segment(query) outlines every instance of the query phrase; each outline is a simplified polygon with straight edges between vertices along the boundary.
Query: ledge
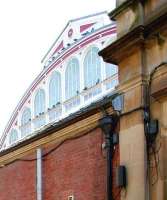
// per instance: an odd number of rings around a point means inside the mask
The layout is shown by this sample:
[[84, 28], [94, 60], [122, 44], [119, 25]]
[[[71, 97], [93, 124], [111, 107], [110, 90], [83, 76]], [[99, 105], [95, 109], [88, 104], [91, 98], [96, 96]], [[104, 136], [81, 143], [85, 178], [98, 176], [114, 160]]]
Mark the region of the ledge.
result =
[[140, 25], [127, 33], [110, 45], [99, 52], [99, 55], [102, 56], [104, 61], [107, 62], [115, 64], [118, 64], [121, 60], [122, 59], [131, 53], [134, 48], [138, 48], [140, 44], [144, 44], [146, 40], [150, 36], [156, 33], [158, 33], [159, 29], [163, 26], [166, 25], [167, 17], [167, 4], [165, 7], [156, 12], [153, 12], [145, 21], [144, 25]]
[[162, 25], [166, 24], [167, 18], [167, 4], [166, 4], [164, 5], [163, 5], [159, 7], [154, 11], [150, 13], [148, 17], [145, 19], [145, 23], [144, 25], [146, 30], [145, 31], [145, 36], [149, 36], [149, 33], [150, 35], [153, 31], [155, 33], [159, 27], [164, 26]]
[[117, 9], [115, 9], [109, 13], [109, 16], [111, 20], [115, 20], [115, 17], [125, 10], [127, 8], [134, 3], [138, 2], [136, 1], [141, 1], [141, 2], [144, 0], [128, 0], [124, 2], [117, 7], [115, 8]]
[[142, 44], [144, 41], [144, 28], [143, 26], [139, 26], [132, 31], [120, 38], [110, 45], [99, 52], [99, 55], [102, 56], [104, 61], [110, 63], [117, 64], [125, 57], [133, 50], [133, 46], [135, 49], [138, 44]]
[[98, 126], [98, 120], [101, 118], [102, 114], [102, 108], [109, 110], [109, 114], [113, 112], [112, 105], [112, 99], [116, 97], [117, 93], [115, 92], [108, 96], [107, 96], [100, 100], [83, 109], [56, 123], [52, 124], [48, 127], [49, 126], [45, 127], [35, 135], [29, 138], [24, 141], [22, 141], [14, 146], [0, 152], [0, 165], [5, 165], [23, 156], [28, 152], [32, 151], [38, 147], [52, 143], [55, 143], [72, 136], [82, 134]]

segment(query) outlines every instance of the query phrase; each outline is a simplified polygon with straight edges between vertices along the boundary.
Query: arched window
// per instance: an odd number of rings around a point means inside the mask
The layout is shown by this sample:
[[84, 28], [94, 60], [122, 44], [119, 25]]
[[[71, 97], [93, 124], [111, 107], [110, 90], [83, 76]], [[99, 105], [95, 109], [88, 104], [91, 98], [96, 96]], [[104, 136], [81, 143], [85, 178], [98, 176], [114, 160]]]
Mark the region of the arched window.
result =
[[66, 69], [65, 76], [65, 89], [66, 99], [68, 99], [72, 98], [72, 97], [77, 95], [80, 89], [80, 82], [79, 67], [79, 63], [77, 59], [75, 58], [73, 58], [69, 63]]
[[9, 142], [9, 144], [12, 144], [18, 140], [18, 132], [14, 129], [12, 129], [10, 133]]
[[23, 113], [22, 115], [21, 122], [21, 136], [24, 137], [26, 135], [31, 132], [31, 122], [30, 124], [31, 116], [31, 112], [29, 108], [26, 108]]
[[49, 106], [50, 108], [54, 106], [52, 105], [55, 105], [61, 101], [61, 78], [60, 73], [56, 72], [55, 71], [52, 75], [49, 85]]
[[31, 112], [29, 108], [26, 108], [23, 113], [22, 115], [21, 122], [21, 126], [23, 126], [27, 124], [31, 119]]
[[45, 110], [45, 91], [43, 89], [39, 89], [35, 97], [34, 104], [34, 110], [35, 120], [34, 122], [35, 128], [38, 128], [44, 125], [45, 123], [45, 114], [44, 116]]
[[34, 106], [34, 115], [37, 116], [44, 113], [45, 111], [45, 93], [43, 89], [39, 89], [35, 97]]
[[99, 49], [96, 47], [92, 47], [88, 52], [86, 55], [85, 59], [84, 60], [84, 84], [85, 88], [88, 88], [93, 86], [100, 82], [101, 78], [101, 63], [100, 58], [98, 54]]
[[114, 88], [118, 83], [118, 79], [116, 75], [118, 73], [118, 69], [117, 65], [112, 64], [108, 63], [106, 63], [105, 66], [106, 79], [108, 79], [108, 82], [106, 84], [106, 89]]

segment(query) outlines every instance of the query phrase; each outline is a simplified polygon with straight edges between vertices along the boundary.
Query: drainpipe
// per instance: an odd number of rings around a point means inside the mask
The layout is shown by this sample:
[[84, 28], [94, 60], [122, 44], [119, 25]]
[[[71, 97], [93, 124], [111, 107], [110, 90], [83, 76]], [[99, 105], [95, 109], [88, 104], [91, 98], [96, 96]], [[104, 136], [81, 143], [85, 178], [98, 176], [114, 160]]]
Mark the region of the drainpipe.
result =
[[37, 179], [36, 184], [37, 200], [42, 200], [43, 196], [42, 198], [42, 150], [39, 148], [38, 147], [36, 154], [37, 152], [37, 159], [36, 172], [36, 176], [37, 178], [36, 181]]
[[106, 139], [107, 151], [107, 192], [108, 200], [113, 200], [112, 189], [113, 179], [112, 172], [113, 164], [112, 166], [113, 150], [113, 146], [112, 137], [113, 133], [112, 132], [108, 135], [106, 135]]
[[112, 172], [113, 174], [112, 168], [113, 170], [113, 165], [112, 161], [113, 155], [113, 148], [114, 146], [113, 141], [113, 137], [114, 133], [118, 120], [118, 115], [112, 114], [114, 115], [107, 115], [103, 117], [103, 118], [99, 120], [99, 124], [105, 136], [106, 147], [107, 155], [107, 200], [114, 200], [113, 194], [112, 193], [113, 179]]

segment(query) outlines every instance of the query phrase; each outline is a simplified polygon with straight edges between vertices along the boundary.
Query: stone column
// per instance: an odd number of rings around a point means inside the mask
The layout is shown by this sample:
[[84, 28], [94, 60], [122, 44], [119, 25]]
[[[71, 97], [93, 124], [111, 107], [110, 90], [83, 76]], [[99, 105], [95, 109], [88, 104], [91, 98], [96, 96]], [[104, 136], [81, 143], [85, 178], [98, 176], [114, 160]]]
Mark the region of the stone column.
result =
[[[128, 184], [126, 190], [126, 195], [122, 193], [121, 197], [123, 200], [166, 199], [167, 195], [166, 188], [167, 183], [166, 179], [167, 175], [166, 171], [167, 167], [167, 160], [166, 156], [167, 142], [166, 138], [167, 128], [167, 67], [167, 56], [167, 27], [166, 23], [167, 19], [167, 7], [166, 0], [161, 0], [157, 1], [153, 0], [117, 0], [116, 9], [109, 14], [110, 18], [116, 20], [117, 24], [117, 40], [100, 52], [98, 53], [103, 57], [104, 61], [117, 64], [119, 68], [119, 85], [117, 90], [124, 95], [124, 107], [120, 121], [120, 163], [127, 167]], [[146, 96], [150, 101], [151, 119], [158, 119], [160, 128], [157, 138], [157, 141], [160, 136], [161, 142], [160, 150], [156, 153], [160, 157], [157, 165], [158, 177], [157, 181], [153, 184], [148, 178], [147, 171], [147, 164], [148, 160], [146, 150], [146, 142], [144, 130], [143, 113], [144, 113], [143, 108], [147, 105]], [[155, 140], [155, 147], [158, 149], [158, 145]], [[147, 92], [150, 87], [150, 93]], [[152, 169], [156, 170], [154, 165]], [[150, 166], [149, 171], [151, 172]]]
[[99, 54], [103, 56], [104, 61], [117, 64], [119, 68], [119, 85], [117, 90], [124, 95], [124, 107], [120, 121], [120, 164], [126, 166], [127, 170], [127, 185], [126, 192], [122, 189], [121, 196], [121, 200], [145, 200], [147, 197], [147, 190], [146, 173], [147, 169], [146, 146], [144, 129], [143, 116], [143, 108], [145, 104], [145, 100], [146, 82], [144, 73], [145, 73], [144, 66], [145, 68], [145, 52], [143, 30], [143, 9], [142, 5], [140, 1], [124, 1], [119, 0], [117, 3], [117, 7], [110, 15], [111, 19], [115, 19], [117, 22], [117, 31], [118, 39], [112, 44], [108, 47], [101, 51]]

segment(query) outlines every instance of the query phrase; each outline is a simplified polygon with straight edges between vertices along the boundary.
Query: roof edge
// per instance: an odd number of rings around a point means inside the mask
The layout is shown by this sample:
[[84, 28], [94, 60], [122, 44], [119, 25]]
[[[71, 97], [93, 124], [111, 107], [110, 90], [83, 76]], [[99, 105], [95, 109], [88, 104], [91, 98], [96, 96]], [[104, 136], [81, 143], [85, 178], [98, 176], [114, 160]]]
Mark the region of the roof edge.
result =
[[61, 36], [70, 23], [80, 20], [85, 19], [87, 18], [96, 16], [104, 14], [108, 15], [108, 12], [107, 11], [103, 11], [95, 14], [92, 14], [78, 18], [73, 19], [68, 21], [66, 25], [60, 33], [57, 38], [53, 43], [47, 52], [43, 57], [41, 61], [41, 63], [43, 63], [45, 59], [54, 46]]
[[113, 91], [110, 95], [106, 96], [103, 98], [95, 102], [85, 108], [83, 108], [77, 112], [72, 114], [69, 116], [59, 121], [49, 125], [49, 126], [44, 127], [44, 129], [40, 130], [34, 135], [33, 135], [27, 139], [23, 140], [16, 144], [12, 146], [7, 149], [0, 151], [0, 157], [5, 155], [22, 147], [32, 142], [47, 136], [53, 133], [54, 132], [62, 129], [69, 125], [79, 121], [84, 118], [92, 115], [92, 113], [98, 113], [100, 108], [105, 108], [112, 107], [112, 101], [115, 97], [119, 95], [120, 94], [116, 91]]

